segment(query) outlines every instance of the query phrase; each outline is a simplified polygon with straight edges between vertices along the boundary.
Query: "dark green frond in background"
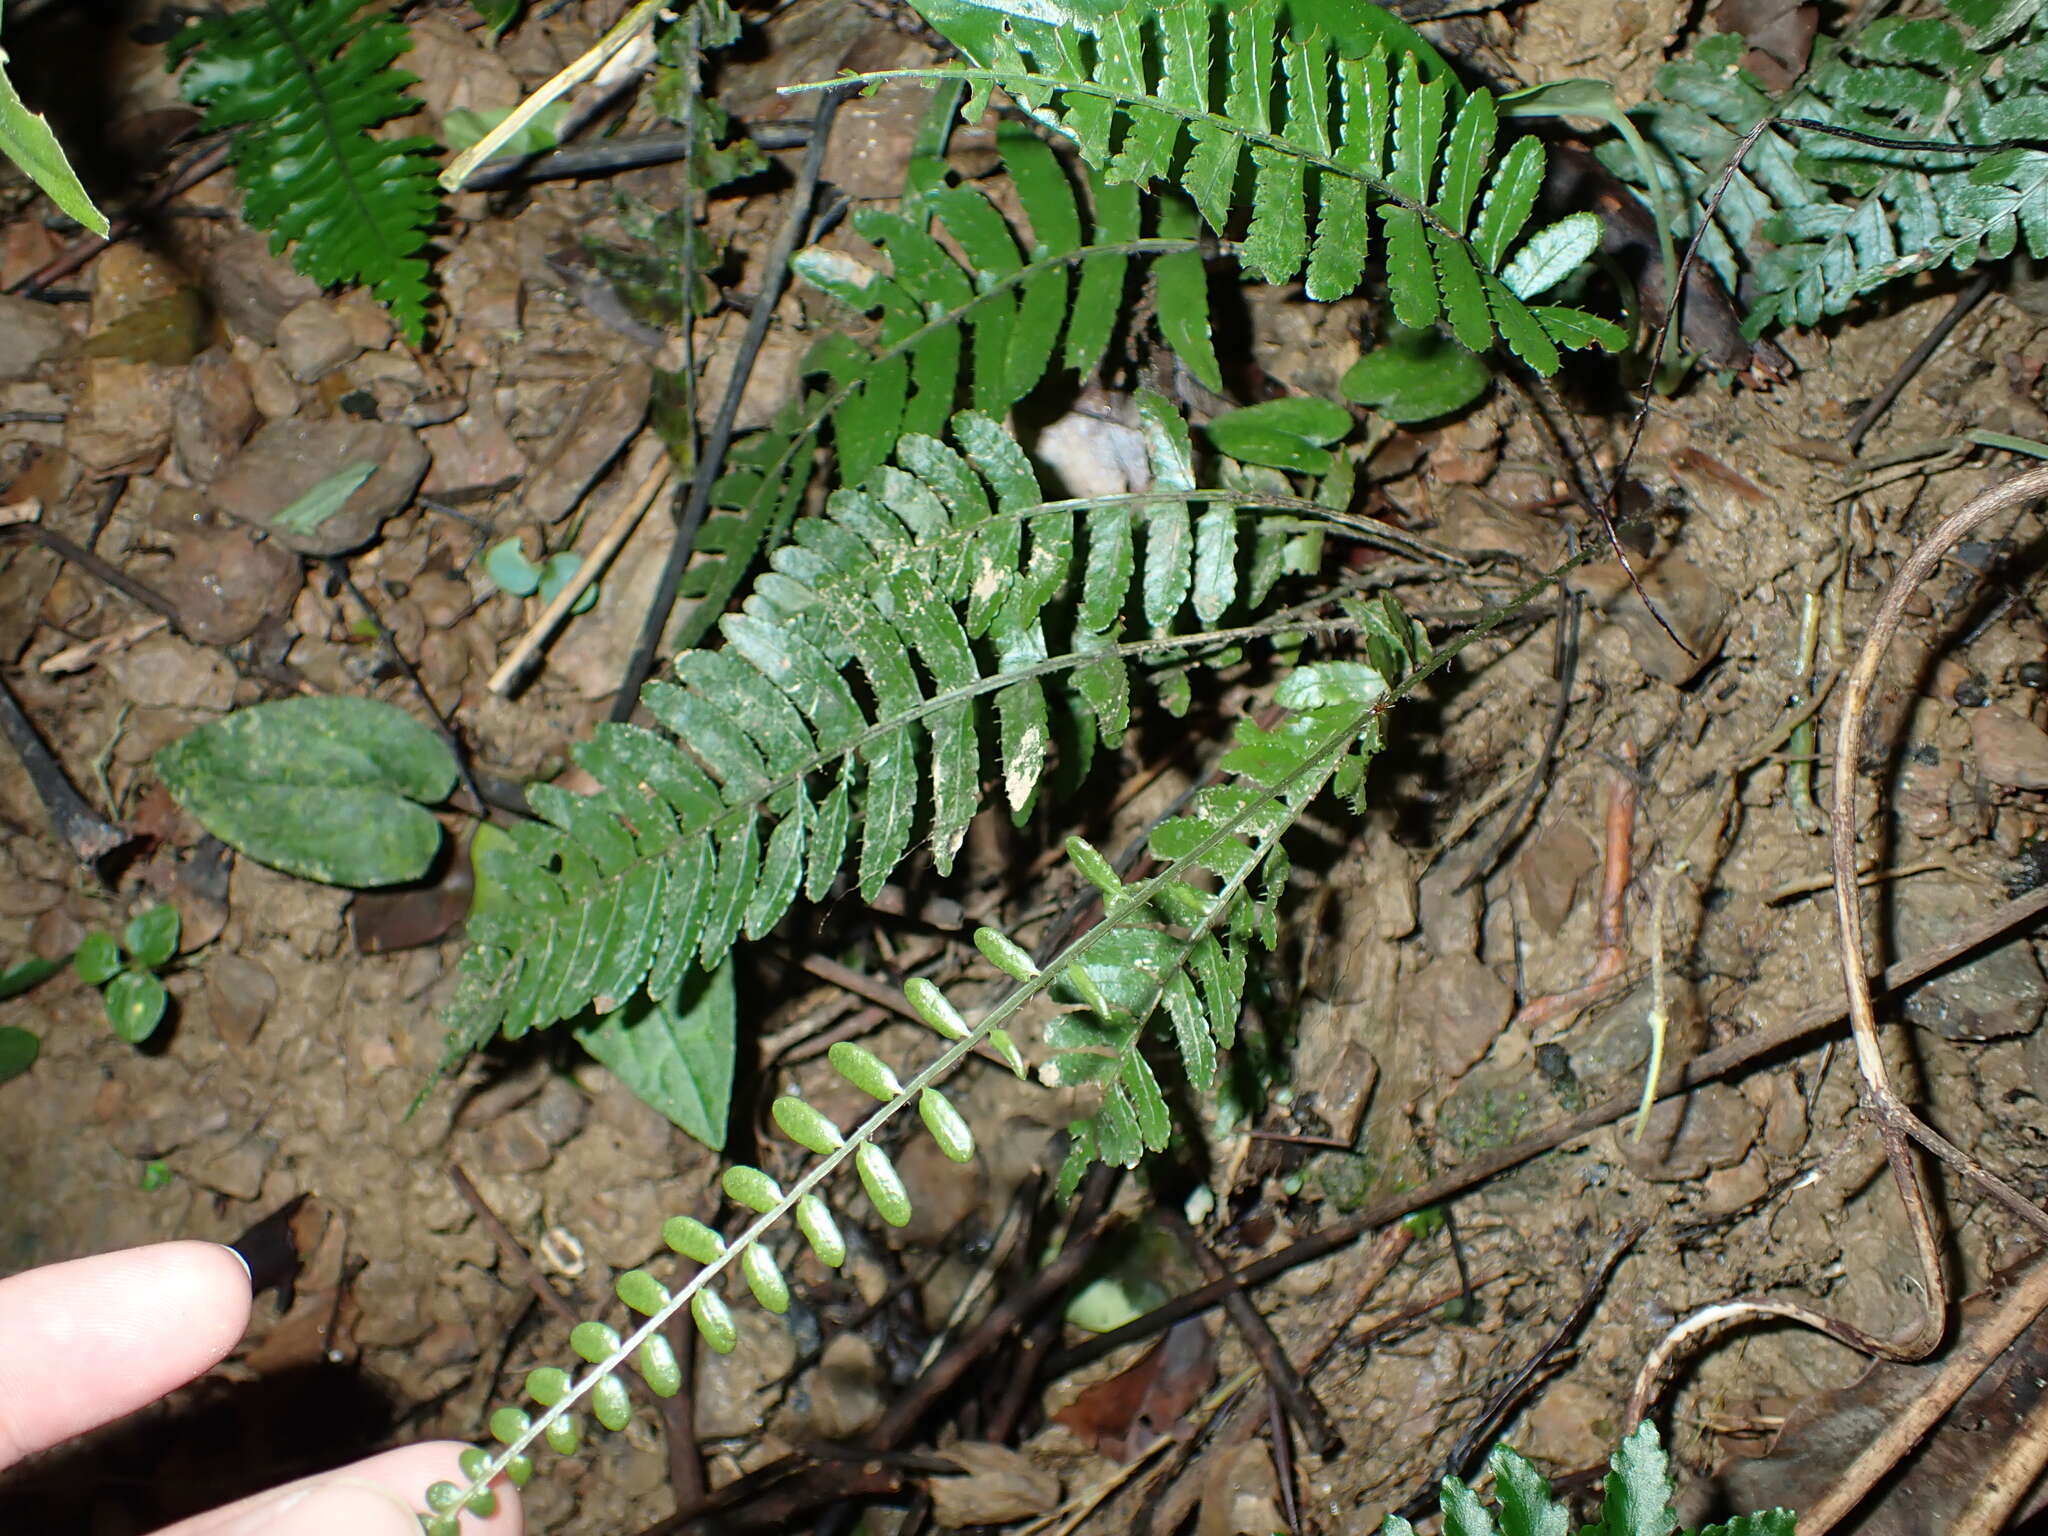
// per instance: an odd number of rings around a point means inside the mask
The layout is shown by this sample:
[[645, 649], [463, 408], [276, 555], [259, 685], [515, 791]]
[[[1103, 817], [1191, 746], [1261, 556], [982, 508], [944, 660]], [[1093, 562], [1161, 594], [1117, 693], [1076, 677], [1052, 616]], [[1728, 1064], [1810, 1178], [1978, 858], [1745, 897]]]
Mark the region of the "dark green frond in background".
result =
[[183, 61], [182, 94], [207, 110], [204, 130], [238, 129], [232, 159], [250, 225], [271, 232], [274, 250], [290, 243], [297, 268], [323, 285], [365, 284], [386, 307], [409, 342], [418, 345], [425, 337], [429, 271], [422, 253], [438, 208], [431, 138], [375, 139], [369, 130], [418, 109], [406, 91], [416, 78], [392, 67], [411, 40], [380, 4], [366, 7], [361, 0], [263, 0], [251, 9], [191, 24], [167, 49], [173, 68]]

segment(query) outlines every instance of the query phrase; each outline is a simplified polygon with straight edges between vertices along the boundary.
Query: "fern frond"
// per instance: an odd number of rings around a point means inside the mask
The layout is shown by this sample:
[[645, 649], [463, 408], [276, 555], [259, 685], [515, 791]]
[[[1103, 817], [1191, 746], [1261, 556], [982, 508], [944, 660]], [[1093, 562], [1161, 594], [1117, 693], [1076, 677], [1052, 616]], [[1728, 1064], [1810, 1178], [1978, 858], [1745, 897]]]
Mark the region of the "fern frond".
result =
[[686, 1305], [709, 1346], [729, 1352], [738, 1341], [729, 1306], [710, 1284], [736, 1266], [759, 1304], [777, 1312], [789, 1306], [788, 1290], [766, 1241], [792, 1220], [817, 1259], [835, 1267], [847, 1252], [822, 1186], [849, 1159], [876, 1212], [894, 1225], [907, 1222], [911, 1209], [878, 1134], [914, 1101], [928, 1134], [955, 1161], [973, 1157], [972, 1132], [935, 1086], [973, 1050], [985, 1044], [1023, 1076], [1024, 1061], [1004, 1027], [1025, 1005], [1049, 990], [1085, 1004], [1093, 1020], [1066, 1015], [1047, 1031], [1056, 1052], [1047, 1078], [1105, 1085], [1102, 1110], [1074, 1127], [1074, 1151], [1060, 1177], [1069, 1190], [1088, 1163], [1099, 1158], [1130, 1164], [1166, 1143], [1169, 1128], [1163, 1091], [1141, 1048], [1145, 1021], [1163, 1002], [1198, 1083], [1213, 1074], [1215, 1049], [1228, 1046], [1243, 982], [1243, 944], [1274, 937], [1272, 905], [1249, 900], [1247, 884], [1260, 871], [1277, 891], [1279, 839], [1326, 784], [1355, 795], [1380, 737], [1377, 718], [1430, 654], [1420, 632], [1386, 598], [1353, 611], [1366, 640], [1366, 660], [1297, 669], [1281, 692], [1299, 709], [1276, 729], [1243, 728], [1224, 765], [1232, 780], [1197, 801], [1193, 814], [1164, 823], [1152, 845], [1163, 867], [1147, 880], [1126, 884], [1085, 843], [1070, 843], [1078, 867], [1104, 894], [1104, 917], [1042, 969], [999, 930], [977, 931], [976, 947], [1016, 984], [973, 1026], [930, 982], [914, 981], [905, 992], [926, 1023], [951, 1043], [905, 1082], [864, 1047], [839, 1041], [828, 1058], [842, 1078], [881, 1104], [860, 1126], [845, 1132], [814, 1106], [788, 1095], [776, 1101], [771, 1115], [786, 1135], [818, 1158], [788, 1190], [761, 1169], [737, 1165], [724, 1173], [725, 1194], [757, 1216], [732, 1238], [688, 1217], [671, 1218], [663, 1230], [668, 1247], [701, 1266], [674, 1292], [643, 1270], [619, 1277], [619, 1297], [647, 1319], [626, 1338], [602, 1323], [583, 1323], [572, 1334], [572, 1346], [594, 1368], [577, 1381], [552, 1366], [529, 1375], [526, 1392], [545, 1412], [501, 1408], [490, 1424], [503, 1449], [494, 1457], [477, 1448], [463, 1462], [473, 1488], [444, 1487], [434, 1507], [452, 1511], [503, 1470], [520, 1482], [531, 1469], [526, 1448], [543, 1435], [557, 1451], [575, 1450], [580, 1434], [568, 1409], [586, 1395], [600, 1424], [622, 1429], [631, 1411], [615, 1373], [631, 1360], [658, 1393], [674, 1391], [677, 1379], [660, 1327]]
[[250, 225], [270, 231], [276, 251], [292, 241], [294, 264], [320, 284], [366, 283], [414, 346], [424, 341], [428, 292], [424, 247], [437, 210], [433, 140], [419, 136], [382, 140], [368, 130], [418, 109], [405, 90], [416, 78], [391, 66], [411, 46], [407, 31], [382, 9], [360, 0], [263, 0], [249, 9], [192, 23], [168, 45], [169, 65], [186, 64], [180, 88], [186, 99], [207, 108], [203, 130], [237, 129], [232, 157]]
[[[2048, 135], [2048, 16], [2036, 0], [1989, 15], [1982, 6], [1951, 2], [1948, 17], [1875, 20], [1845, 41], [1822, 40], [1808, 76], [1782, 101], [1740, 66], [1746, 45], [1738, 34], [1715, 35], [1658, 73], [1659, 101], [1639, 110], [1644, 135], [1695, 200], [1712, 190], [1743, 136], [1773, 116], [1800, 118], [1892, 142], [1880, 144], [1781, 123], [1764, 130], [1734, 175], [1700, 247], [1703, 258], [1732, 289], [1739, 280], [1750, 305], [1747, 327], [1752, 336], [1785, 325], [1810, 325], [1895, 279], [1947, 263], [1960, 270], [2010, 254], [2023, 237], [2035, 257], [2048, 256], [2048, 152], [2016, 146], [1986, 154], [1984, 146]], [[1602, 156], [1618, 174], [1632, 174], [1631, 160], [1609, 145]]]
[[[972, 66], [847, 77], [860, 81], [907, 76], [969, 81], [976, 94], [966, 110], [977, 113], [990, 86], [1001, 86], [1043, 122], [1072, 138], [1086, 161], [1114, 183], [1168, 182], [1187, 194], [1210, 227], [1221, 235], [1239, 208], [1239, 180], [1249, 175], [1249, 222], [1240, 253], [1256, 275], [1280, 283], [1305, 271], [1309, 297], [1330, 300], [1354, 291], [1364, 277], [1372, 214], [1384, 227], [1381, 257], [1399, 319], [1425, 326], [1442, 314], [1465, 345], [1482, 348], [1499, 338], [1541, 373], [1556, 370], [1559, 345], [1622, 344], [1622, 332], [1609, 322], [1546, 315], [1526, 303], [1540, 290], [1516, 288], [1503, 263], [1524, 236], [1532, 207], [1515, 193], [1532, 169], [1540, 185], [1544, 152], [1539, 141], [1524, 138], [1497, 164], [1492, 153], [1499, 109], [1489, 92], [1462, 95], [1448, 72], [1431, 72], [1420, 55], [1375, 36], [1361, 49], [1348, 49], [1315, 25], [1299, 26], [1282, 0], [1125, 0], [1051, 22], [1033, 18], [1034, 7], [951, 0], [921, 8], [972, 61]], [[1466, 225], [1476, 198], [1497, 208], [1489, 241], [1476, 241]]]
[[[629, 725], [601, 726], [574, 756], [602, 787], [587, 798], [540, 785], [529, 796], [541, 821], [511, 828], [509, 845], [483, 854], [484, 872], [513, 896], [507, 910], [475, 918], [451, 1021], [456, 1040], [472, 1048], [499, 1026], [511, 1038], [577, 1014], [596, 998], [615, 1008], [643, 984], [654, 996], [671, 992], [690, 965], [715, 966], [738, 936], [768, 932], [802, 891], [819, 900], [857, 853], [859, 887], [870, 900], [922, 832], [944, 872], [978, 807], [985, 748], [999, 761], [1008, 801], [1020, 813], [1033, 798], [1053, 741], [1044, 678], [1073, 672], [1081, 714], [1111, 743], [1128, 721], [1129, 662], [1119, 644], [1126, 622], [1142, 621], [1171, 650], [1177, 620], [1219, 616], [1236, 598], [1237, 513], [1202, 515], [1209, 557], [1198, 561], [1188, 498], [1257, 505], [1255, 495], [1195, 492], [1184, 425], [1163, 401], [1148, 402], [1155, 483], [1168, 494], [1047, 503], [1024, 453], [991, 418], [969, 411], [953, 421], [954, 444], [911, 433], [865, 488], [835, 491], [824, 515], [799, 522], [740, 611], [722, 620], [723, 649], [687, 652], [642, 698], [670, 737]], [[1142, 592], [1141, 614], [1125, 612], [1134, 586]], [[1053, 603], [1077, 588], [1071, 613]]]

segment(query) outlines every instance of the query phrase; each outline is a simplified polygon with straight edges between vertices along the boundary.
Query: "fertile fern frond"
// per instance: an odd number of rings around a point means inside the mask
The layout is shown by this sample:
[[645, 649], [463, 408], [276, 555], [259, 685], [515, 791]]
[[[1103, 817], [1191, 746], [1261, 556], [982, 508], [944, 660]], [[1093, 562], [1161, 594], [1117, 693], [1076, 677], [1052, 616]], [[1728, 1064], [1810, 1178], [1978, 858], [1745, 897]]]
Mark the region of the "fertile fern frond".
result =
[[232, 157], [249, 224], [272, 232], [273, 250], [294, 241], [293, 260], [300, 270], [323, 285], [366, 283], [415, 346], [424, 339], [428, 290], [423, 249], [438, 208], [431, 138], [377, 139], [369, 130], [418, 109], [405, 90], [416, 78], [391, 66], [410, 46], [409, 34], [381, 8], [360, 0], [262, 0], [247, 10], [196, 21], [169, 44], [169, 64], [188, 61], [179, 88], [188, 100], [207, 108], [204, 130], [237, 129]]
[[866, 488], [835, 491], [824, 515], [799, 522], [741, 611], [722, 620], [723, 649], [686, 651], [642, 699], [671, 738], [635, 726], [603, 725], [574, 754], [602, 788], [590, 797], [537, 785], [528, 796], [541, 820], [508, 828], [508, 845], [482, 854], [482, 869], [512, 900], [474, 919], [451, 1023], [455, 1050], [475, 1049], [500, 1025], [507, 1037], [627, 1000], [643, 983], [651, 996], [671, 995], [690, 965], [715, 966], [738, 937], [767, 933], [802, 892], [821, 900], [857, 852], [859, 888], [870, 900], [909, 850], [921, 819], [938, 869], [947, 871], [979, 804], [986, 741], [1015, 810], [1030, 803], [1054, 743], [1044, 677], [1071, 672], [1080, 710], [1107, 742], [1120, 737], [1129, 709], [1126, 608], [1170, 650], [1183, 615], [1210, 623], [1237, 600], [1242, 494], [1196, 492], [1185, 425], [1163, 400], [1146, 404], [1156, 495], [1048, 503], [1022, 450], [991, 418], [970, 411], [954, 419], [954, 445], [908, 434]]
[[[680, 1389], [680, 1370], [660, 1329], [685, 1305], [710, 1348], [729, 1353], [739, 1338], [729, 1305], [712, 1284], [736, 1267], [758, 1305], [785, 1312], [792, 1296], [771, 1243], [791, 1221], [814, 1257], [836, 1268], [848, 1251], [822, 1187], [849, 1160], [875, 1212], [895, 1226], [909, 1221], [911, 1204], [878, 1135], [912, 1103], [942, 1153], [963, 1163], [975, 1155], [973, 1132], [935, 1085], [977, 1047], [987, 1046], [1022, 1076], [1024, 1062], [1004, 1026], [1031, 1000], [1049, 992], [1084, 1005], [1088, 1015], [1064, 1013], [1047, 1030], [1051, 1081], [1102, 1084], [1102, 1110], [1073, 1127], [1074, 1147], [1061, 1179], [1069, 1190], [1088, 1163], [1099, 1158], [1127, 1164], [1166, 1144], [1169, 1128], [1164, 1095], [1143, 1050], [1146, 1021], [1163, 1003], [1194, 1081], [1205, 1087], [1235, 1024], [1248, 941], [1272, 942], [1273, 909], [1248, 894], [1255, 874], [1277, 891], [1279, 841], [1308, 802], [1328, 784], [1355, 796], [1380, 739], [1379, 716], [1430, 653], [1419, 629], [1384, 599], [1352, 611], [1365, 640], [1363, 660], [1305, 665], [1289, 675], [1275, 699], [1295, 712], [1270, 730], [1246, 724], [1224, 765], [1230, 780], [1199, 797], [1190, 815], [1163, 823], [1151, 844], [1163, 867], [1148, 880], [1127, 884], [1085, 843], [1069, 843], [1078, 867], [1103, 895], [1103, 918], [1042, 968], [1008, 936], [986, 927], [976, 933], [977, 948], [1015, 985], [974, 1025], [931, 982], [913, 978], [905, 993], [922, 1018], [950, 1044], [906, 1081], [866, 1048], [842, 1040], [829, 1053], [833, 1069], [881, 1106], [850, 1132], [797, 1096], [777, 1098], [771, 1116], [786, 1136], [818, 1159], [787, 1189], [761, 1168], [735, 1165], [722, 1176], [725, 1195], [756, 1217], [731, 1237], [685, 1215], [669, 1219], [662, 1234], [670, 1249], [701, 1266], [674, 1290], [644, 1270], [620, 1276], [617, 1295], [645, 1319], [627, 1336], [594, 1320], [577, 1325], [571, 1345], [593, 1368], [577, 1381], [555, 1366], [530, 1373], [525, 1391], [543, 1413], [503, 1407], [489, 1421], [500, 1452], [470, 1451], [462, 1464], [471, 1488], [441, 1485], [431, 1499], [444, 1516], [461, 1507], [501, 1471], [522, 1483], [532, 1470], [527, 1450], [536, 1438], [567, 1454], [581, 1438], [571, 1407], [586, 1396], [601, 1425], [621, 1430], [632, 1412], [617, 1372], [630, 1361], [661, 1396]], [[787, 691], [794, 699], [813, 686], [791, 675]], [[948, 550], [931, 570], [941, 572], [962, 562]]]
[[[1763, 132], [1733, 175], [1700, 248], [1703, 258], [1733, 288], [1740, 280], [1752, 336], [1782, 325], [1810, 325], [1885, 283], [1947, 262], [1959, 270], [2009, 255], [2023, 236], [2034, 257], [2048, 256], [2048, 152], [2015, 146], [1988, 154], [1987, 146], [2048, 137], [2048, 17], [2038, 0], [1993, 6], [1985, 0], [1947, 0], [1948, 18], [1878, 19], [1845, 40], [1822, 39], [1808, 74], [1787, 97], [1775, 100], [1741, 64], [1746, 45], [1738, 34], [1716, 35], [1659, 72], [1660, 101], [1637, 113], [1645, 138], [1669, 159], [1681, 184], [1697, 199], [1712, 191], [1743, 136], [1772, 116], [1802, 118], [1905, 144], [1874, 143], [1779, 123]], [[1631, 161], [1610, 147], [1605, 157], [1618, 174], [1629, 174]]]
[[1282, 0], [1123, 0], [1111, 5], [1059, 9], [1058, 20], [1038, 20], [1046, 6], [952, 0], [920, 8], [972, 61], [973, 67], [895, 73], [972, 81], [971, 117], [998, 84], [1045, 122], [1068, 136], [1111, 183], [1168, 183], [1186, 193], [1210, 227], [1222, 234], [1240, 205], [1240, 174], [1249, 166], [1249, 225], [1238, 251], [1251, 270], [1273, 283], [1305, 271], [1309, 297], [1332, 300], [1356, 289], [1364, 277], [1374, 213], [1384, 229], [1381, 256], [1398, 319], [1417, 328], [1444, 318], [1462, 344], [1479, 352], [1499, 338], [1541, 373], [1557, 369], [1559, 347], [1624, 344], [1621, 328], [1580, 311], [1527, 302], [1568, 275], [1599, 241], [1598, 217], [1581, 213], [1530, 234], [1527, 229], [1545, 166], [1541, 141], [1526, 136], [1497, 158], [1498, 103], [1483, 89], [1457, 99], [1455, 81], [1375, 36], [1361, 51], [1313, 24], [1300, 25]]

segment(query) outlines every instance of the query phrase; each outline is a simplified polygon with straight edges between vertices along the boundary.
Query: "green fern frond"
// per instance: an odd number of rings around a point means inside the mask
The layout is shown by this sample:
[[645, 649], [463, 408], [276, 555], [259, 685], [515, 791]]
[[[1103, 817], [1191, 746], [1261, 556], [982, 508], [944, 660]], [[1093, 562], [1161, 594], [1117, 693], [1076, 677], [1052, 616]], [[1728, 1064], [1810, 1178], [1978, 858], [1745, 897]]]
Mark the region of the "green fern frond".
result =
[[383, 140], [369, 130], [418, 109], [405, 90], [416, 78], [391, 66], [411, 45], [405, 28], [363, 0], [262, 0], [250, 9], [193, 23], [172, 41], [167, 51], [171, 68], [186, 63], [180, 88], [186, 99], [207, 108], [204, 130], [237, 129], [232, 159], [250, 225], [271, 232], [274, 250], [292, 242], [294, 264], [320, 284], [366, 283], [414, 346], [424, 341], [429, 271], [421, 254], [437, 211], [433, 140], [420, 136]]
[[1375, 37], [1360, 52], [1314, 24], [1298, 24], [1282, 0], [1177, 0], [1059, 8], [1058, 20], [1038, 20], [1046, 6], [946, 0], [920, 8], [972, 61], [972, 66], [849, 77], [864, 80], [910, 75], [970, 81], [975, 93], [967, 112], [977, 115], [991, 86], [1001, 86], [1041, 120], [1074, 140], [1086, 161], [1114, 183], [1168, 183], [1187, 194], [1211, 229], [1223, 234], [1241, 205], [1250, 213], [1240, 256], [1266, 282], [1283, 282], [1303, 272], [1309, 297], [1332, 300], [1356, 289], [1364, 277], [1375, 213], [1383, 227], [1381, 258], [1398, 318], [1417, 327], [1443, 317], [1464, 346], [1481, 351], [1499, 338], [1541, 373], [1557, 369], [1559, 346], [1624, 344], [1621, 328], [1578, 312], [1531, 308], [1535, 277], [1564, 275], [1540, 264], [1506, 265], [1525, 237], [1545, 161], [1540, 141], [1526, 137], [1496, 160], [1497, 102], [1484, 90], [1461, 95], [1447, 72], [1432, 73], [1419, 55]]
[[[1880, 18], [1845, 40], [1822, 39], [1808, 74], [1789, 96], [1776, 100], [1740, 65], [1746, 46], [1738, 34], [1715, 35], [1658, 74], [1659, 101], [1637, 113], [1645, 137], [1696, 200], [1712, 190], [1743, 136], [1772, 116], [1803, 118], [1907, 144], [1875, 144], [1784, 124], [1766, 129], [1737, 169], [1700, 247], [1702, 257], [1729, 286], [1743, 285], [1751, 335], [1786, 325], [1810, 325], [1888, 282], [1947, 263], [1960, 271], [2011, 254], [2023, 237], [2034, 257], [2048, 256], [2048, 152], [2015, 146], [1990, 155], [1975, 147], [2048, 137], [2048, 17], [2038, 0], [1995, 8], [1970, 0], [1949, 0], [1948, 17]], [[1630, 174], [1632, 162], [1610, 146], [1602, 155], [1619, 174]]]

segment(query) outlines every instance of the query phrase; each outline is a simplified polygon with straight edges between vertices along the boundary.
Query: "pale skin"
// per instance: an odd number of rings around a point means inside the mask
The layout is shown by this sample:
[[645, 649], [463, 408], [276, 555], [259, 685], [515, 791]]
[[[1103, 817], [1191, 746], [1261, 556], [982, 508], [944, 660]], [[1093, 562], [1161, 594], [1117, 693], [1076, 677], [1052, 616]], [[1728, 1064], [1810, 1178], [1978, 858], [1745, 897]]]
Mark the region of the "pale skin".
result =
[[[239, 1343], [252, 1312], [248, 1273], [231, 1249], [190, 1240], [154, 1245], [47, 1266], [0, 1280], [0, 1469], [137, 1410], [210, 1369]], [[458, 1443], [436, 1442], [409, 1446], [288, 1484], [164, 1528], [156, 1536], [420, 1536], [416, 1510], [426, 1486], [438, 1480], [465, 1482], [457, 1470]], [[494, 1516], [465, 1518], [466, 1536], [522, 1536], [524, 1526], [516, 1495], [501, 1484]]]

